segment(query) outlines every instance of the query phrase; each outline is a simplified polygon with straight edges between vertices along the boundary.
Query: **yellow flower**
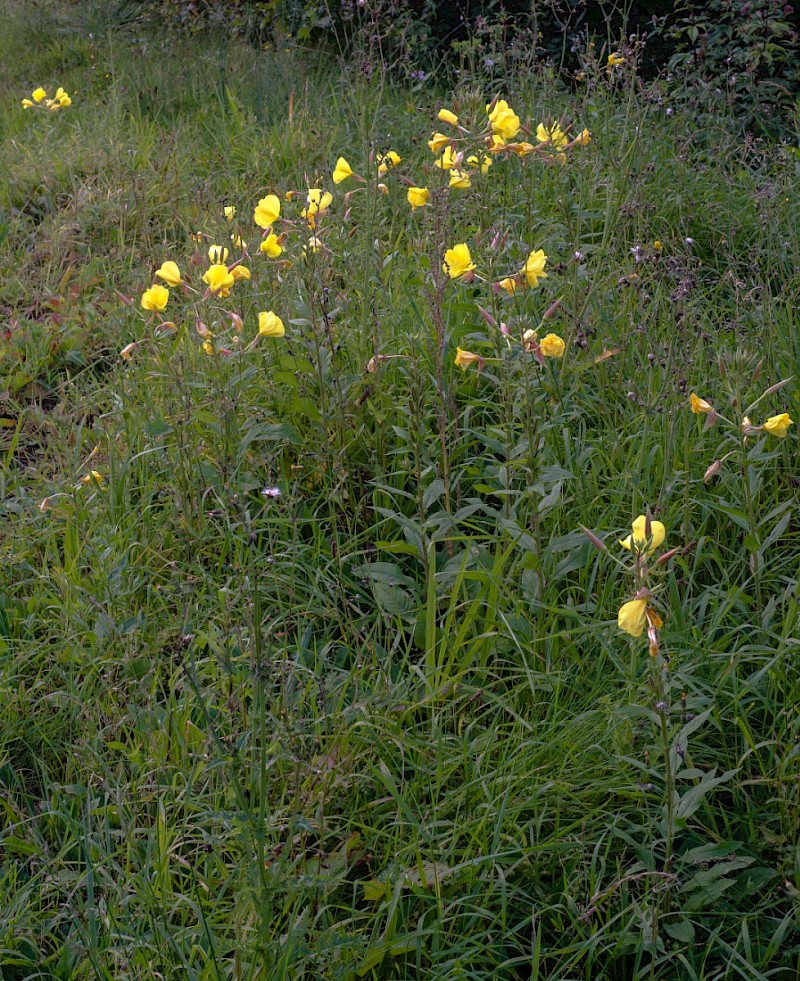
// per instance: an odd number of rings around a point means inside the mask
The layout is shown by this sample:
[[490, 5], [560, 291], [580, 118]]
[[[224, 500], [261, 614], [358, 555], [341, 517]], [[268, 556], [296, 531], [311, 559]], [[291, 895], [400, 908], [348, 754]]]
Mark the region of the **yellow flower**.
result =
[[324, 192], [318, 188], [314, 188], [308, 190], [307, 201], [308, 208], [316, 208], [319, 213], [325, 212], [332, 202], [333, 198], [332, 194], [326, 191]]
[[235, 206], [224, 206], [224, 213], [225, 217], [230, 223], [234, 219], [237, 210]]
[[647, 598], [632, 600], [623, 604], [618, 613], [618, 628], [636, 638], [642, 635], [647, 624], [646, 612], [647, 606]]
[[22, 107], [26, 109], [34, 106], [34, 102], [27, 98], [23, 98], [22, 101]]
[[401, 162], [401, 158], [395, 151], [391, 150], [383, 155], [379, 155], [377, 159], [378, 165], [378, 176], [385, 176], [389, 169], [396, 167]]
[[213, 341], [209, 339], [206, 339], [201, 346], [201, 348], [207, 356], [212, 356], [215, 354], [215, 350]]
[[163, 311], [167, 304], [169, 297], [169, 290], [159, 284], [154, 284], [147, 290], [143, 294], [141, 298], [141, 306], [146, 310], [157, 312]]
[[507, 277], [499, 281], [497, 285], [511, 295], [514, 295], [518, 287], [518, 283], [515, 277]]
[[224, 247], [216, 245], [209, 246], [208, 255], [209, 262], [213, 264], [224, 263], [227, 261], [229, 253], [228, 249]]
[[451, 278], [456, 279], [464, 276], [473, 271], [476, 267], [472, 261], [469, 249], [466, 244], [461, 243], [446, 251], [443, 265], [443, 269]]
[[653, 247], [655, 251], [660, 252], [663, 250], [663, 246], [660, 240], [655, 240], [653, 243]]
[[445, 170], [449, 170], [455, 167], [455, 159], [456, 155], [453, 151], [452, 147], [448, 144], [445, 148], [443, 153], [440, 158], [436, 161], [435, 165], [439, 168]]
[[691, 393], [689, 399], [691, 410], [693, 414], [707, 414], [714, 411], [710, 403], [696, 395], [696, 393]]
[[493, 109], [489, 113], [488, 106], [487, 110], [493, 134], [501, 136], [505, 140], [513, 139], [518, 133], [520, 129], [520, 119], [513, 111], [505, 100], [498, 100]]
[[565, 349], [565, 342], [557, 334], [550, 333], [542, 339], [539, 346], [541, 354], [547, 357], [559, 358], [563, 356]]
[[67, 107], [72, 104], [72, 100], [62, 87], [59, 87], [56, 92], [54, 97], [54, 101], [59, 103], [60, 107]]
[[165, 261], [156, 272], [155, 275], [165, 281], [170, 287], [178, 287], [182, 282], [181, 274], [178, 265], [173, 261]]
[[96, 470], [92, 470], [83, 477], [82, 476], [80, 483], [86, 485], [94, 483], [100, 489], [105, 489], [105, 480], [102, 474]]
[[202, 278], [212, 292], [222, 295], [228, 295], [225, 291], [229, 291], [235, 283], [235, 279], [224, 263], [216, 263], [211, 265]]
[[259, 333], [261, 336], [274, 337], [281, 337], [285, 335], [285, 328], [282, 320], [272, 311], [259, 312]]
[[413, 210], [427, 205], [429, 197], [429, 192], [427, 188], [409, 187], [407, 193], [407, 199]]
[[276, 258], [280, 256], [283, 250], [278, 238], [275, 234], [271, 233], [260, 242], [259, 250], [271, 258]]
[[530, 253], [522, 270], [530, 287], [536, 287], [538, 283], [539, 279], [547, 278], [547, 274], [544, 270], [547, 258], [542, 249]]
[[333, 199], [331, 192], [324, 192], [318, 188], [314, 188], [308, 190], [307, 201], [307, 206], [302, 213], [302, 217], [306, 218], [309, 228], [313, 230], [316, 226], [316, 216], [324, 214], [331, 203]]
[[788, 427], [794, 423], [788, 414], [784, 412], [778, 415], [768, 418], [762, 428], [772, 435], [781, 438], [787, 436]]
[[254, 212], [254, 222], [260, 227], [265, 229], [270, 227], [278, 218], [280, 214], [280, 200], [276, 195], [270, 194], [260, 200]]
[[489, 148], [493, 152], [498, 152], [506, 147], [506, 140], [501, 136], [494, 133], [491, 137], [491, 144]]
[[480, 356], [457, 347], [457, 352], [454, 361], [455, 366], [461, 368], [464, 372], [470, 364], [482, 361], [481, 360]]
[[608, 56], [608, 66], [613, 67], [624, 63], [625, 59], [624, 57], [615, 53], [613, 53]]
[[467, 164], [472, 167], [477, 168], [479, 167], [482, 174], [486, 174], [492, 163], [491, 159], [488, 155], [484, 154], [480, 158], [475, 153], [467, 158]]
[[530, 142], [518, 142], [517, 143], [509, 144], [508, 149], [512, 151], [516, 155], [520, 157], [525, 157], [534, 152], [535, 148]]
[[246, 243], [244, 239], [240, 236], [236, 234], [231, 234], [230, 239], [235, 248], [246, 249]]
[[337, 160], [335, 168], [332, 175], [333, 181], [337, 185], [354, 174], [348, 162], [344, 158], [340, 156]]
[[[641, 514], [632, 524], [632, 534], [619, 542], [622, 547], [630, 551], [635, 545], [640, 552], [647, 543], [646, 528], [647, 518]], [[665, 526], [659, 521], [650, 520], [650, 532], [651, 540], [646, 552], [650, 554], [663, 543], [665, 536]]]
[[458, 116], [450, 110], [444, 108], [439, 110], [437, 117], [439, 120], [454, 126], [458, 125]]
[[591, 139], [590, 131], [585, 127], [581, 132], [576, 138], [576, 143], [583, 146], [588, 145]]
[[41, 103], [45, 99], [47, 95], [46, 90], [42, 87], [37, 87], [32, 93], [32, 98], [35, 103]]
[[429, 147], [433, 153], [438, 154], [450, 143], [450, 138], [447, 136], [436, 131], [428, 143]]
[[547, 125], [541, 123], [537, 126], [536, 137], [540, 144], [549, 144], [560, 150], [567, 145], [568, 140], [558, 124], [554, 123]]
[[232, 275], [235, 282], [242, 280], [251, 280], [251, 274], [250, 269], [242, 265], [237, 265], [230, 270], [230, 274]]
[[457, 169], [453, 168], [451, 172], [448, 186], [460, 189], [465, 189], [471, 187], [471, 181], [468, 173]]

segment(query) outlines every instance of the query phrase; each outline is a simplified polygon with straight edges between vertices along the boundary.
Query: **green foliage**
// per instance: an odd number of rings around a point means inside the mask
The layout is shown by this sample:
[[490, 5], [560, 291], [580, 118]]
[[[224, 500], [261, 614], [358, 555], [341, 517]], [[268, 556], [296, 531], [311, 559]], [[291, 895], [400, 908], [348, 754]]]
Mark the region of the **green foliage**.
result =
[[[444, 104], [474, 133], [487, 119], [483, 69], [460, 79], [446, 97], [345, 68], [338, 74], [281, 46], [260, 52], [224, 37], [84, 36], [75, 7], [37, 6], [34, 17], [12, 4], [0, 26], [0, 70], [8, 73], [0, 115], [0, 249], [2, 253], [0, 364], [0, 970], [4, 978], [463, 978], [791, 978], [798, 962], [797, 579], [797, 425], [782, 439], [757, 428], [783, 410], [798, 418], [797, 242], [796, 155], [676, 108], [670, 117], [626, 61], [611, 73], [599, 50], [576, 94], [521, 66], [502, 89], [524, 121], [562, 119], [593, 138], [558, 158], [501, 156], [464, 191], [447, 191], [426, 142]], [[617, 610], [633, 593], [617, 542], [644, 511], [663, 522], [674, 556], [651, 577], [665, 660], [616, 628]], [[202, 296], [209, 241], [228, 243], [231, 232], [246, 240], [252, 276], [224, 299]], [[252, 208], [268, 192], [281, 196], [284, 255], [261, 256]], [[138, 305], [164, 259], [177, 261], [193, 293], [174, 287], [162, 323]], [[540, 246], [548, 255], [546, 280], [512, 295], [491, 288]], [[301, 214], [309, 185], [334, 194], [319, 234], [327, 249], [303, 255], [310, 233]], [[76, 98], [66, 113], [25, 113], [19, 103], [37, 84], [63, 84]], [[479, 279], [437, 282], [444, 249], [468, 241]], [[528, 328], [564, 338], [565, 355], [538, 363], [520, 341]], [[256, 338], [259, 311], [273, 309], [285, 320], [286, 336]], [[366, 181], [333, 186], [330, 175], [340, 153]], [[436, 191], [430, 207], [411, 213], [405, 180]], [[377, 189], [376, 155], [392, 147], [403, 159]], [[687, 396], [696, 390], [723, 418], [691, 414]], [[463, 372], [453, 364], [458, 347], [482, 357]], [[8, 66], [23, 37], [19, 79]]]
[[676, 15], [670, 29], [678, 50], [669, 63], [669, 68], [683, 77], [691, 93], [690, 100], [706, 114], [718, 113], [722, 107], [738, 120], [743, 128], [759, 135], [784, 136], [793, 134], [791, 115], [796, 107], [796, 92], [800, 77], [800, 64], [797, 59], [798, 31], [797, 17], [792, 4], [776, 0], [712, 0], [704, 3], [676, 2]]

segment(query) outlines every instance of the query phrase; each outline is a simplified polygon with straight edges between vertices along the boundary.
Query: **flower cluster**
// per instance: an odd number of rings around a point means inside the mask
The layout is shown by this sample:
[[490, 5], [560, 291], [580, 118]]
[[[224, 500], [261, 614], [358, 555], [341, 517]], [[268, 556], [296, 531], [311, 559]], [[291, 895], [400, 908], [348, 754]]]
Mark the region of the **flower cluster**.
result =
[[786, 437], [790, 428], [795, 422], [786, 411], [769, 417], [759, 425], [753, 424], [749, 415], [763, 398], [777, 391], [787, 383], [782, 381], [768, 389], [746, 409], [738, 426], [719, 412], [709, 401], [693, 392], [689, 394], [689, 405], [693, 415], [702, 415], [706, 417], [705, 428], [711, 428], [720, 420], [729, 428], [729, 442], [732, 446], [731, 450], [715, 459], [705, 472], [703, 481], [707, 483], [721, 472], [727, 460], [743, 451], [746, 440], [763, 432], [780, 440]]
[[37, 108], [55, 111], [72, 106], [72, 99], [64, 89], [59, 86], [53, 98], [48, 98], [46, 90], [42, 87], [37, 87], [32, 93], [30, 98], [22, 98], [22, 104], [23, 108]]
[[[158, 335], [177, 329], [172, 320], [160, 321], [171, 301], [171, 291], [178, 291], [190, 308], [189, 322], [193, 321], [203, 349], [208, 354], [233, 354], [214, 340], [213, 324], [227, 317], [235, 331], [234, 342], [240, 345], [239, 330], [245, 321], [240, 314], [218, 306], [233, 297], [238, 284], [251, 280], [250, 256], [256, 253], [286, 269], [298, 261], [313, 262], [315, 254], [333, 255], [327, 241], [326, 218], [335, 208], [334, 189], [348, 182], [370, 185], [381, 194], [390, 194], [390, 177], [405, 186], [405, 197], [413, 213], [430, 206], [432, 192], [421, 182], [417, 185], [401, 172], [402, 156], [392, 148], [370, 154], [368, 166], [362, 177], [344, 156], [338, 156], [329, 177], [334, 190], [319, 186], [287, 191], [282, 197], [272, 191], [259, 199], [252, 212], [252, 221], [261, 234], [257, 245], [249, 241], [232, 204], [223, 206], [223, 216], [229, 227], [230, 243], [215, 241], [201, 231], [191, 236], [197, 248], [187, 268], [203, 263], [199, 244], [206, 243], [208, 263], [198, 283], [172, 259], [165, 259], [155, 273], [153, 283], [141, 293], [140, 307], [155, 320]], [[536, 156], [548, 163], [563, 163], [570, 148], [587, 145], [590, 137], [587, 129], [572, 137], [565, 122], [543, 121], [534, 127], [523, 122], [506, 100], [497, 97], [487, 104], [485, 119], [476, 126], [464, 127], [455, 112], [444, 107], [438, 111], [438, 121], [451, 129], [450, 136], [436, 131], [428, 142], [445, 193], [469, 190], [475, 175], [486, 175], [497, 156]], [[547, 256], [542, 248], [531, 250], [523, 264], [492, 280], [490, 289], [498, 296], [513, 297], [547, 279]], [[469, 282], [476, 278], [483, 282], [466, 241], [445, 250], [441, 269], [451, 281]], [[544, 358], [560, 358], [565, 352], [564, 340], [552, 332], [540, 339], [535, 330], [520, 330], [520, 345], [541, 363]], [[240, 350], [249, 351], [261, 337], [277, 338], [286, 335], [285, 323], [274, 310], [259, 311], [256, 334]], [[459, 348], [454, 364], [463, 369], [472, 364], [482, 367], [485, 359]], [[32, 105], [57, 101], [59, 106], [69, 104], [69, 97], [60, 88], [54, 100], [47, 100], [43, 88], [33, 92]], [[293, 232], [306, 228], [304, 240], [285, 257]], [[136, 339], [125, 346], [122, 357], [128, 360], [144, 341]], [[282, 215], [284, 203], [298, 202], [295, 214]], [[510, 345], [512, 338], [506, 324], [496, 324]], [[345, 192], [346, 206], [358, 188]]]
[[[617, 623], [620, 630], [637, 639], [647, 629], [650, 656], [655, 656], [660, 650], [660, 630], [663, 625], [662, 619], [651, 603], [653, 593], [648, 582], [651, 572], [650, 561], [655, 552], [665, 542], [666, 532], [664, 524], [651, 519], [649, 515], [639, 515], [632, 524], [631, 534], [619, 541], [619, 545], [631, 553], [634, 574], [638, 588], [633, 599], [626, 602], [619, 609]], [[661, 555], [656, 564], [663, 564], [674, 554], [674, 550]]]

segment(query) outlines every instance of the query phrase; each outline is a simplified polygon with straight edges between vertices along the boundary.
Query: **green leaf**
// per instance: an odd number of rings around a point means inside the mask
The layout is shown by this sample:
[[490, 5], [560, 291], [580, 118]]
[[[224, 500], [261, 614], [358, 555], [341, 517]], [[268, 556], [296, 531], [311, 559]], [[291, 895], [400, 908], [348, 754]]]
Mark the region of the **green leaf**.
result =
[[673, 921], [663, 923], [663, 928], [668, 935], [675, 940], [685, 943], [690, 943], [694, 940], [695, 934], [695, 930], [691, 921], [685, 918], [681, 918]]

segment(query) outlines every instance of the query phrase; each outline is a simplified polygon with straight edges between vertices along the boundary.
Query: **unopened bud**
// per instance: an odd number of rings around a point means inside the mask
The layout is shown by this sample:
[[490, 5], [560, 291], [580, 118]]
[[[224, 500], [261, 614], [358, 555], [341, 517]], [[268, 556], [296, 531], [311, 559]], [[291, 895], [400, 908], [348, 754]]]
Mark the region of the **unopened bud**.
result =
[[559, 307], [561, 303], [561, 299], [559, 298], [551, 304], [545, 312], [542, 318], [543, 321], [547, 321], [552, 317]]
[[493, 315], [487, 310], [479, 305], [477, 305], [478, 310], [486, 322], [492, 327], [497, 327], [497, 322]]
[[717, 459], [707, 468], [704, 474], [704, 483], [708, 483], [712, 479], [719, 474], [723, 466], [723, 462], [721, 459]]
[[666, 564], [680, 549], [676, 547], [660, 555], [657, 560], [656, 565], [658, 566]]
[[584, 526], [580, 526], [583, 532], [594, 546], [600, 551], [605, 552], [607, 548], [603, 541], [593, 532]]

